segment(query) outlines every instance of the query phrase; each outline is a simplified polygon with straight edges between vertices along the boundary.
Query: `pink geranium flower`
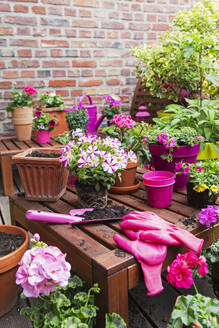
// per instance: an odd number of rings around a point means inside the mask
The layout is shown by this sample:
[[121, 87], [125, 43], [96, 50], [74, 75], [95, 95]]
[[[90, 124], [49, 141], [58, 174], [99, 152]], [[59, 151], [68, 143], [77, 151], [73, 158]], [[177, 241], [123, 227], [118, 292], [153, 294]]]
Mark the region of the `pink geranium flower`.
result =
[[26, 86], [24, 89], [25, 92], [31, 94], [37, 93], [36, 92], [36, 91], [34, 87], [30, 86]]
[[201, 210], [198, 215], [199, 219], [201, 224], [204, 225], [209, 228], [211, 224], [212, 223], [216, 223], [219, 217], [219, 207], [210, 205], [206, 208], [202, 209]]
[[198, 274], [203, 276], [204, 275], [208, 273], [209, 272], [207, 267], [206, 258], [204, 256], [200, 256], [198, 260]]

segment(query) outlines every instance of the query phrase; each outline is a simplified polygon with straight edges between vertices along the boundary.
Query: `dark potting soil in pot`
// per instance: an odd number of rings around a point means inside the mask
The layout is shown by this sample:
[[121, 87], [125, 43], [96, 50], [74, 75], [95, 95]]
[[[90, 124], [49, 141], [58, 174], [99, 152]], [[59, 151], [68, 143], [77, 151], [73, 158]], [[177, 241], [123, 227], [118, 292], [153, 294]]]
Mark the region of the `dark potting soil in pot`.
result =
[[61, 156], [61, 154], [57, 153], [47, 153], [36, 151], [35, 151], [31, 152], [32, 153], [26, 155], [25, 157], [33, 157], [48, 158], [57, 158]]
[[14, 251], [22, 245], [25, 239], [25, 236], [21, 234], [11, 234], [0, 231], [0, 257], [7, 255]]
[[190, 216], [192, 217], [188, 217], [180, 218], [179, 221], [183, 223], [184, 226], [188, 227], [189, 225], [193, 226], [191, 227], [194, 228], [194, 224], [197, 222], [195, 213], [194, 215]]
[[92, 211], [87, 211], [85, 212], [81, 215], [76, 215], [84, 218], [84, 220], [107, 219], [105, 218], [116, 218], [120, 219], [131, 211], [123, 206], [113, 205], [112, 206], [111, 201], [109, 201], [107, 207], [106, 207], [103, 209], [95, 209]]

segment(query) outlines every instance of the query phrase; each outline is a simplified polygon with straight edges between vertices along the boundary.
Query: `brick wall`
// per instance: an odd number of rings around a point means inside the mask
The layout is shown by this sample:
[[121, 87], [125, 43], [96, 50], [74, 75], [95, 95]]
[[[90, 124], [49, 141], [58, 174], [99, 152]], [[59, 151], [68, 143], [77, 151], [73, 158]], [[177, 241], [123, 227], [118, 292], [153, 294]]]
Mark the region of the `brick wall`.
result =
[[5, 110], [10, 97], [10, 93], [13, 81], [17, 82], [17, 87], [22, 89], [26, 85], [33, 85], [37, 90], [37, 95], [46, 90], [53, 91], [65, 97], [66, 104], [72, 105], [78, 102], [79, 97], [84, 93], [92, 95], [95, 103], [102, 104], [102, 96], [108, 94], [119, 94], [128, 111], [136, 83], [134, 70], [135, 60], [130, 54], [129, 49], [138, 45], [143, 42], [151, 43], [155, 42], [159, 34], [166, 30], [175, 12], [183, 8], [188, 7], [192, 0], [69, 0], [0, 0], [0, 7], [0, 133], [5, 132], [12, 128], [10, 121]]

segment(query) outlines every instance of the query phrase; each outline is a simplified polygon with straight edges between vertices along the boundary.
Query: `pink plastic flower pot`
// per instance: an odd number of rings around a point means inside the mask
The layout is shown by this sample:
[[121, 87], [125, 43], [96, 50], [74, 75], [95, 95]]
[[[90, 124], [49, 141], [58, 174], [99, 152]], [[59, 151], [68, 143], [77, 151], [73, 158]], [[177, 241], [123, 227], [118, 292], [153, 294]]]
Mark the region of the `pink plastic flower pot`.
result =
[[37, 143], [42, 144], [49, 143], [50, 141], [50, 134], [49, 130], [41, 130], [37, 131], [36, 135], [36, 139]]
[[147, 194], [147, 202], [149, 206], [157, 208], [164, 208], [168, 207], [171, 203], [172, 202], [172, 198], [173, 186], [175, 182], [175, 174], [171, 172], [165, 171], [152, 171], [154, 172], [149, 172], [144, 174], [143, 177], [143, 182], [146, 188]]
[[[198, 154], [200, 149], [200, 144], [198, 143], [199, 144], [195, 144], [192, 146], [180, 146], [179, 148], [175, 148], [173, 152], [172, 151], [173, 160], [170, 162], [166, 161], [161, 158], [161, 155], [168, 154], [169, 151], [162, 145], [153, 144], [149, 144], [149, 149], [152, 156], [153, 163], [156, 170], [161, 170], [173, 172], [175, 173], [175, 167], [176, 163], [178, 163], [182, 161], [188, 163], [195, 163]], [[182, 174], [183, 175], [177, 175], [175, 181], [174, 190], [180, 190], [185, 189], [188, 182], [188, 178], [186, 175]]]

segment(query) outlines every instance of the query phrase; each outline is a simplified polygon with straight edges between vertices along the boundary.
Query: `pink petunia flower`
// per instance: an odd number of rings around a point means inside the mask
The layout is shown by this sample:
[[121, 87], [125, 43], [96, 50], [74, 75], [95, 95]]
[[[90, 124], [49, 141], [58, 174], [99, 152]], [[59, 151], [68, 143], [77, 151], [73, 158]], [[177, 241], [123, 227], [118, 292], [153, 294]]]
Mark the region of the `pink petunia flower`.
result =
[[183, 171], [184, 174], [188, 174], [190, 171], [190, 167], [188, 166], [189, 167], [185, 167]]
[[200, 172], [202, 171], [202, 167], [201, 166], [197, 166], [195, 169]]
[[219, 207], [210, 205], [206, 208], [202, 209], [201, 210], [198, 215], [199, 219], [201, 224], [204, 225], [209, 228], [211, 224], [212, 223], [216, 223], [219, 218]]
[[182, 167], [182, 163], [178, 162], [180, 163], [176, 163], [175, 168], [176, 170], [180, 170]]
[[40, 117], [42, 114], [42, 112], [40, 111], [36, 111], [35, 114], [36, 117]]

